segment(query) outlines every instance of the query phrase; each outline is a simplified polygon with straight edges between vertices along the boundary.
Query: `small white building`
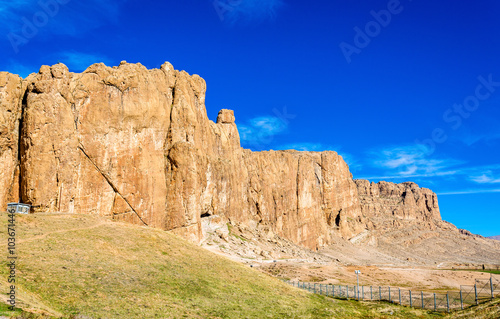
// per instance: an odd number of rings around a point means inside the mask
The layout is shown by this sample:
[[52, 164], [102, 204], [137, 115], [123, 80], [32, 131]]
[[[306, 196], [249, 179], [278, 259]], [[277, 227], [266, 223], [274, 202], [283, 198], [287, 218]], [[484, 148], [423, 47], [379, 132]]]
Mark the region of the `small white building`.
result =
[[29, 214], [31, 205], [27, 204], [19, 203], [8, 203], [7, 208], [8, 213], [14, 213], [25, 214]]

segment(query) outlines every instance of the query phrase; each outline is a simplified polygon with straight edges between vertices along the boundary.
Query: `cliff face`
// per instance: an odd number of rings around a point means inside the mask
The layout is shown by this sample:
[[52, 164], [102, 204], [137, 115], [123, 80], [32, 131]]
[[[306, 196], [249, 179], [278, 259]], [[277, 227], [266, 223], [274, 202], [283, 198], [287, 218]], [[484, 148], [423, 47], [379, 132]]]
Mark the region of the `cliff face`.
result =
[[202, 239], [202, 219], [217, 215], [226, 221], [264, 228], [299, 245], [314, 249], [330, 243], [332, 236], [352, 237], [367, 228], [367, 217], [386, 213], [389, 205], [399, 205], [394, 214], [403, 218], [440, 219], [434, 193], [420, 189], [414, 184], [371, 184], [353, 180], [347, 165], [337, 153], [284, 151], [252, 152], [241, 148], [233, 112], [225, 109], [220, 112], [216, 123], [208, 120], [204, 103], [206, 84], [199, 76], [176, 70], [167, 62], [159, 69], [147, 70], [143, 65], [122, 63], [119, 67], [107, 67], [102, 64], [94, 64], [81, 74], [70, 73], [64, 65], [43, 66], [38, 73], [23, 80], [7, 73], [0, 73], [0, 114], [1, 118], [0, 153], [2, 167], [0, 205], [20, 197], [23, 202], [33, 204], [38, 212], [58, 211], [76, 213], [98, 214], [116, 219], [174, 231], [195, 241]]
[[361, 210], [361, 214], [367, 217], [376, 217], [393, 216], [397, 218], [404, 219], [426, 221], [441, 220], [441, 217], [438, 204], [437, 195], [430, 190], [425, 188], [420, 188], [415, 183], [409, 182], [398, 184], [390, 183], [382, 181], [378, 183], [370, 182], [366, 180], [354, 180], [357, 186], [360, 202]]
[[4, 72], [0, 72], [0, 206], [2, 210], [6, 209], [7, 203], [13, 201], [17, 201], [19, 194], [18, 175], [19, 177], [18, 162], [19, 124], [22, 112], [21, 104], [23, 95], [23, 83], [21, 77]]

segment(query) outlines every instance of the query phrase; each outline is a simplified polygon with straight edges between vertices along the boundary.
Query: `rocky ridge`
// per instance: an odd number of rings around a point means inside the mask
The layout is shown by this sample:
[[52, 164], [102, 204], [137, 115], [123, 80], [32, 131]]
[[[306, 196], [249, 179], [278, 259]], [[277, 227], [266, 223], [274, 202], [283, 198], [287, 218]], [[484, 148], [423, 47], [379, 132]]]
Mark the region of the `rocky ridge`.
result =
[[4, 72], [0, 72], [0, 182], [2, 186], [0, 206], [5, 207], [7, 202], [17, 200], [34, 205], [34, 212], [60, 212], [94, 214], [173, 231], [198, 243], [208, 238], [217, 230], [224, 232], [232, 225], [263, 231], [270, 237], [276, 236], [294, 244], [311, 249], [318, 249], [331, 243], [337, 238], [358, 239], [370, 230], [386, 227], [384, 218], [390, 216], [394, 222], [389, 227], [398, 227], [398, 220], [421, 222], [430, 229], [442, 226], [436, 194], [412, 183], [395, 184], [382, 182], [377, 184], [359, 180], [354, 181], [345, 160], [333, 151], [319, 152], [277, 151], [254, 152], [241, 148], [233, 110], [220, 110], [216, 123], [208, 119], [205, 106], [206, 83], [201, 77], [176, 70], [167, 62], [158, 69], [149, 70], [140, 64], [122, 62], [117, 68], [96, 63], [80, 74], [71, 73], [63, 64], [41, 67], [38, 74], [32, 74], [26, 79]]

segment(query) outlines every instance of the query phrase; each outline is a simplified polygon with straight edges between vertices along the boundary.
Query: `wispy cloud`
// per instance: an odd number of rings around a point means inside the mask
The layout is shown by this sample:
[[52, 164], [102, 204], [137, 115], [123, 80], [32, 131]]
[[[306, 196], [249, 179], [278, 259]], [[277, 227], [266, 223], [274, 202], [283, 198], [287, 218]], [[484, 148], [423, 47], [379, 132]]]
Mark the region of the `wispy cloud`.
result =
[[96, 0], [78, 1], [74, 0], [56, 1], [22, 0], [10, 1], [0, 0], [0, 19], [2, 19], [0, 26], [0, 33], [5, 34], [4, 39], [10, 43], [14, 53], [18, 52], [34, 38], [45, 39], [51, 39], [55, 35], [66, 35], [75, 36], [96, 28], [106, 23], [117, 23], [121, 5], [128, 0], [120, 0], [100, 1]]
[[481, 142], [490, 143], [494, 141], [500, 140], [500, 132], [491, 132], [493, 133], [479, 134], [468, 134], [462, 138], [463, 144], [464, 142], [467, 146], [471, 146], [473, 145]]
[[440, 196], [453, 195], [460, 195], [475, 194], [494, 193], [500, 193], [500, 189], [473, 189], [471, 190], [449, 191], [450, 192], [438, 192], [437, 196], [438, 195]]
[[500, 183], [500, 177], [498, 176], [494, 176], [492, 171], [487, 171], [481, 175], [475, 176], [471, 176], [470, 179], [474, 182], [481, 184], [496, 184]]
[[429, 158], [427, 155], [427, 151], [424, 147], [416, 145], [406, 145], [404, 146], [398, 146], [388, 147], [371, 151], [369, 153], [370, 158], [372, 158], [372, 165], [385, 170], [390, 174], [386, 175], [397, 177], [435, 176], [438, 174], [451, 174], [449, 168], [465, 163], [461, 161], [450, 158], [444, 159]]
[[[90, 53], [86, 53], [74, 51], [65, 51], [63, 52], [55, 53], [44, 57], [44, 63], [50, 65], [55, 64], [60, 62], [68, 66], [69, 70], [73, 72], [82, 72], [89, 66], [95, 63], [103, 62], [108, 65], [112, 65], [112, 60], [103, 55]], [[25, 64], [11, 58], [2, 68], [1, 71], [6, 71], [11, 73], [20, 75], [21, 77], [26, 78], [29, 74], [38, 72], [40, 65]]]
[[93, 64], [102, 62], [110, 66], [111, 60], [103, 55], [87, 53], [80, 52], [74, 51], [64, 51], [66, 52], [61, 52], [54, 55], [58, 61], [67, 65], [70, 71], [79, 72], [84, 71], [89, 66]]
[[33, 73], [38, 72], [40, 66], [37, 66], [37, 67], [24, 64], [19, 62], [15, 60], [9, 60], [9, 62], [4, 66], [3, 66], [1, 71], [6, 71], [15, 74], [17, 74], [23, 78], [26, 78], [29, 74]]
[[289, 149], [301, 151], [308, 151], [317, 152], [329, 150], [336, 151], [340, 148], [339, 147], [329, 146], [319, 143], [311, 143], [306, 142], [302, 143], [297, 143], [285, 144], [277, 147], [277, 149], [282, 150], [287, 150]]
[[315, 152], [330, 151], [334, 151], [338, 153], [344, 160], [348, 165], [351, 171], [357, 171], [361, 169], [362, 165], [355, 158], [355, 157], [350, 154], [343, 152], [341, 146], [327, 145], [320, 143], [316, 143], [304, 142], [302, 143], [294, 143], [281, 145], [273, 148], [279, 150], [288, 150], [290, 149], [300, 151], [308, 151]]
[[446, 171], [433, 173], [423, 174], [403, 175], [399, 174], [393, 175], [369, 176], [358, 177], [360, 178], [358, 179], [377, 180], [395, 180], [405, 178], [403, 179], [412, 178], [420, 178], [441, 177], [449, 176], [453, 175], [460, 174], [460, 172], [456, 170], [452, 170], [450, 171]]
[[281, 134], [287, 130], [288, 126], [288, 122], [280, 117], [274, 116], [260, 116], [249, 120], [243, 124], [239, 124], [238, 128], [242, 144], [254, 149], [260, 149], [271, 143], [276, 135]]
[[280, 0], [214, 0], [213, 5], [221, 21], [227, 22], [231, 24], [240, 23], [256, 23], [271, 19], [273, 19], [276, 15], [277, 10], [284, 5], [284, 1]]

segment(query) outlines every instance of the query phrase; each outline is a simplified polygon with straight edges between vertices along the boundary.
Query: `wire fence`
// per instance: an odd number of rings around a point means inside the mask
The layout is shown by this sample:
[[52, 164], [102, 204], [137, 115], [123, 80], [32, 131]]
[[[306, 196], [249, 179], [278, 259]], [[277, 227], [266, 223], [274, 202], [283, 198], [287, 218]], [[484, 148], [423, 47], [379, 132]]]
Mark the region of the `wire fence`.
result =
[[490, 279], [484, 280], [476, 279], [474, 286], [468, 286], [464, 285], [460, 287], [460, 291], [449, 291], [446, 293], [434, 293], [421, 291], [401, 289], [397, 287], [365, 286], [347, 285], [335, 285], [296, 281], [284, 281], [295, 287], [306, 290], [310, 292], [334, 298], [349, 299], [368, 301], [385, 301], [397, 304], [418, 308], [436, 311], [444, 311], [449, 312], [453, 310], [459, 310], [488, 301], [500, 296], [500, 278], [491, 275]]

